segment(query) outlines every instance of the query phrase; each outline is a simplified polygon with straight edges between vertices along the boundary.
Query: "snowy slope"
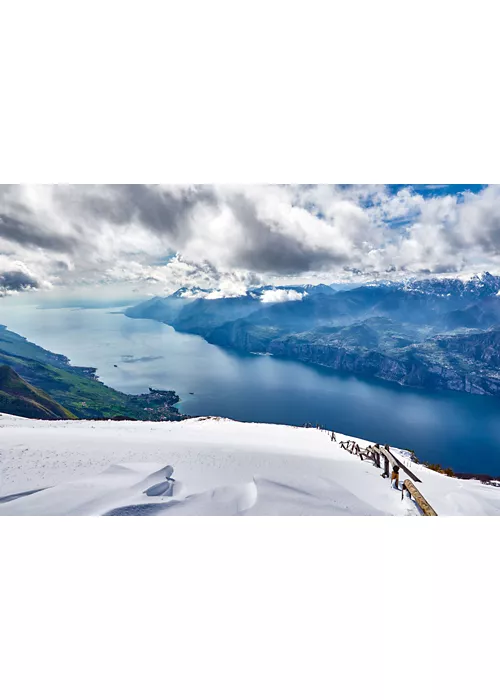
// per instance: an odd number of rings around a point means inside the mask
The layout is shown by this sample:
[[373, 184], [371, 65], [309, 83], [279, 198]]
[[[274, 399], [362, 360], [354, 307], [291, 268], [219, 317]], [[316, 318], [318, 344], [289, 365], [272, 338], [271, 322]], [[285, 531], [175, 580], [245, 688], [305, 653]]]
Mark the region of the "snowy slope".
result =
[[[398, 515], [418, 515], [417, 507], [388, 484], [371, 462], [363, 461], [343, 450], [323, 431], [279, 425], [241, 423], [225, 419], [195, 419], [179, 422], [150, 423], [146, 422], [38, 421], [0, 414], [0, 515]], [[439, 515], [500, 515], [500, 489], [477, 482], [452, 479], [417, 465], [411, 465], [423, 482], [418, 487]], [[358, 439], [360, 446], [369, 444]]]

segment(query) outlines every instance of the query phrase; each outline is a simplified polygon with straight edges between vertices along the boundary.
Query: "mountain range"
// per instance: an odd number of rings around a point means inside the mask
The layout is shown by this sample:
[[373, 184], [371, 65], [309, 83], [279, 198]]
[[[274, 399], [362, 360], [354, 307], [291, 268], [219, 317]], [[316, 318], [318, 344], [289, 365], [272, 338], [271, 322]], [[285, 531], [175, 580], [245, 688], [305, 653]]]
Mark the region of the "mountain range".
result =
[[247, 353], [266, 353], [362, 375], [379, 378], [410, 386], [461, 391], [478, 394], [500, 395], [500, 278], [486, 272], [466, 280], [447, 279], [406, 280], [399, 282], [375, 282], [341, 291], [326, 285], [301, 285], [253, 288], [239, 296], [224, 297], [208, 290], [184, 288], [167, 297], [155, 297], [130, 308], [124, 313], [131, 318], [149, 318], [169, 324], [178, 331], [198, 334], [211, 343]]

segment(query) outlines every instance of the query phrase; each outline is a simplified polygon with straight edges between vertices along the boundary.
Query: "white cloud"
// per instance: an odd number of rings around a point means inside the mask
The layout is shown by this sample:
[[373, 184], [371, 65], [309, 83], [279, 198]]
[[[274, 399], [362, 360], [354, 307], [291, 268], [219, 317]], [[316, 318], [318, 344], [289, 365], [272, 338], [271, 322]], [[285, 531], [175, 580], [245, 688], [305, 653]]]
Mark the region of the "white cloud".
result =
[[200, 290], [196, 288], [191, 289], [187, 289], [181, 292], [179, 295], [180, 298], [189, 299], [205, 298], [208, 293], [206, 290]]
[[194, 288], [190, 288], [182, 292], [179, 296], [186, 299], [210, 299], [233, 298], [245, 296], [246, 292], [246, 289], [241, 292], [221, 289], [205, 290]]
[[220, 290], [222, 289], [216, 289], [218, 290], [213, 290], [207, 294], [205, 298], [210, 299], [230, 298], [243, 297], [246, 291], [242, 293]]
[[[290, 186], [265, 185], [195, 186], [128, 185], [52, 186], [0, 186], [0, 274], [4, 274], [2, 292], [33, 288], [40, 289], [55, 285], [86, 286], [128, 284], [170, 291], [183, 286], [213, 289], [225, 296], [242, 294], [249, 285], [291, 279], [311, 280], [358, 279], [387, 274], [419, 274], [488, 269], [493, 272], [500, 270], [500, 188], [492, 185], [475, 194], [424, 197], [408, 186], [395, 192], [382, 185], [357, 185], [346, 187], [332, 185]], [[13, 265], [24, 264], [26, 277], [13, 275]]]
[[261, 303], [279, 303], [293, 301], [300, 301], [307, 295], [307, 291], [302, 293], [296, 290], [286, 289], [274, 289], [270, 290], [265, 290], [260, 297]]

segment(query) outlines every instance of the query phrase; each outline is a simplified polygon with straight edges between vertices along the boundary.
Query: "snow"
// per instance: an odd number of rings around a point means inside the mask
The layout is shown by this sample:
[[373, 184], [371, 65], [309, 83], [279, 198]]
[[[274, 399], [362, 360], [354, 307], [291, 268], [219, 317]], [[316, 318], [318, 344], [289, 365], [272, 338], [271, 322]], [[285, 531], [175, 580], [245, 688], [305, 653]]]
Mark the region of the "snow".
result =
[[[367, 515], [420, 515], [416, 504], [391, 486], [371, 461], [364, 461], [340, 448], [327, 431], [279, 425], [243, 423], [221, 418], [199, 418], [178, 422], [40, 421], [0, 414], [0, 515]], [[423, 482], [416, 485], [439, 515], [500, 515], [500, 489], [474, 481], [454, 479], [432, 471], [421, 465], [411, 464], [411, 469]], [[398, 452], [401, 461], [408, 461], [404, 452]], [[357, 439], [362, 448], [370, 443]], [[338, 441], [349, 437], [337, 435]]]

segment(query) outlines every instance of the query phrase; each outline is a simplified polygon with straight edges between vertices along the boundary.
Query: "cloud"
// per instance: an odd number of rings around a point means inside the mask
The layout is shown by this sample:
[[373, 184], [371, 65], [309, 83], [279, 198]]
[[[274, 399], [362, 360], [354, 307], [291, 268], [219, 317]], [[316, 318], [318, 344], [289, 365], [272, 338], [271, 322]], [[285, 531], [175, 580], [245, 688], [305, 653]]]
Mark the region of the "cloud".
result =
[[219, 289], [213, 290], [206, 294], [205, 298], [209, 299], [232, 298], [240, 297], [245, 296], [246, 292], [246, 288], [232, 290], [225, 288], [227, 289]]
[[41, 287], [48, 288], [50, 285], [46, 282], [40, 281], [36, 276], [23, 262], [6, 260], [4, 256], [0, 256], [0, 297], [18, 293], [22, 291], [35, 290]]
[[307, 295], [307, 291], [302, 293], [291, 289], [273, 289], [269, 290], [265, 290], [261, 295], [260, 299], [262, 303], [279, 303], [293, 301], [300, 301]]
[[308, 278], [359, 279], [380, 275], [431, 274], [469, 270], [500, 269], [500, 187], [491, 185], [476, 193], [448, 194], [446, 188], [428, 195], [407, 186], [396, 189], [380, 185], [177, 185], [9, 185], [0, 187], [0, 275], [12, 272], [14, 263], [23, 263], [25, 278], [8, 275], [2, 281], [2, 290], [42, 289], [52, 285], [149, 285], [171, 291], [182, 286], [196, 286], [226, 295], [239, 294], [250, 285], [282, 279]]
[[178, 296], [181, 298], [188, 299], [193, 300], [191, 299], [205, 298], [209, 292], [207, 290], [203, 290], [196, 288], [189, 288], [182, 291]]
[[21, 271], [5, 271], [0, 274], [0, 293], [10, 291], [17, 291], [36, 288], [38, 287], [37, 281], [29, 275]]
[[53, 260], [75, 261], [83, 277], [106, 262], [122, 257], [152, 262], [167, 253], [178, 253], [194, 263], [208, 263], [223, 269], [243, 269], [259, 273], [292, 274], [348, 261], [351, 255], [349, 240], [362, 238], [370, 221], [360, 206], [349, 201], [338, 201], [329, 221], [323, 220], [305, 207], [295, 204], [295, 188], [272, 186], [148, 186], [144, 185], [84, 186], [11, 186], [0, 192], [0, 236], [10, 245], [19, 245], [28, 251], [42, 250], [51, 253]]
[[449, 185], [445, 184], [424, 184], [426, 185], [421, 185], [419, 186], [425, 189], [443, 189], [449, 187]]
[[196, 288], [189, 288], [181, 292], [180, 298], [189, 299], [214, 299], [242, 297], [246, 295], [246, 287], [240, 290], [220, 289], [205, 290]]

